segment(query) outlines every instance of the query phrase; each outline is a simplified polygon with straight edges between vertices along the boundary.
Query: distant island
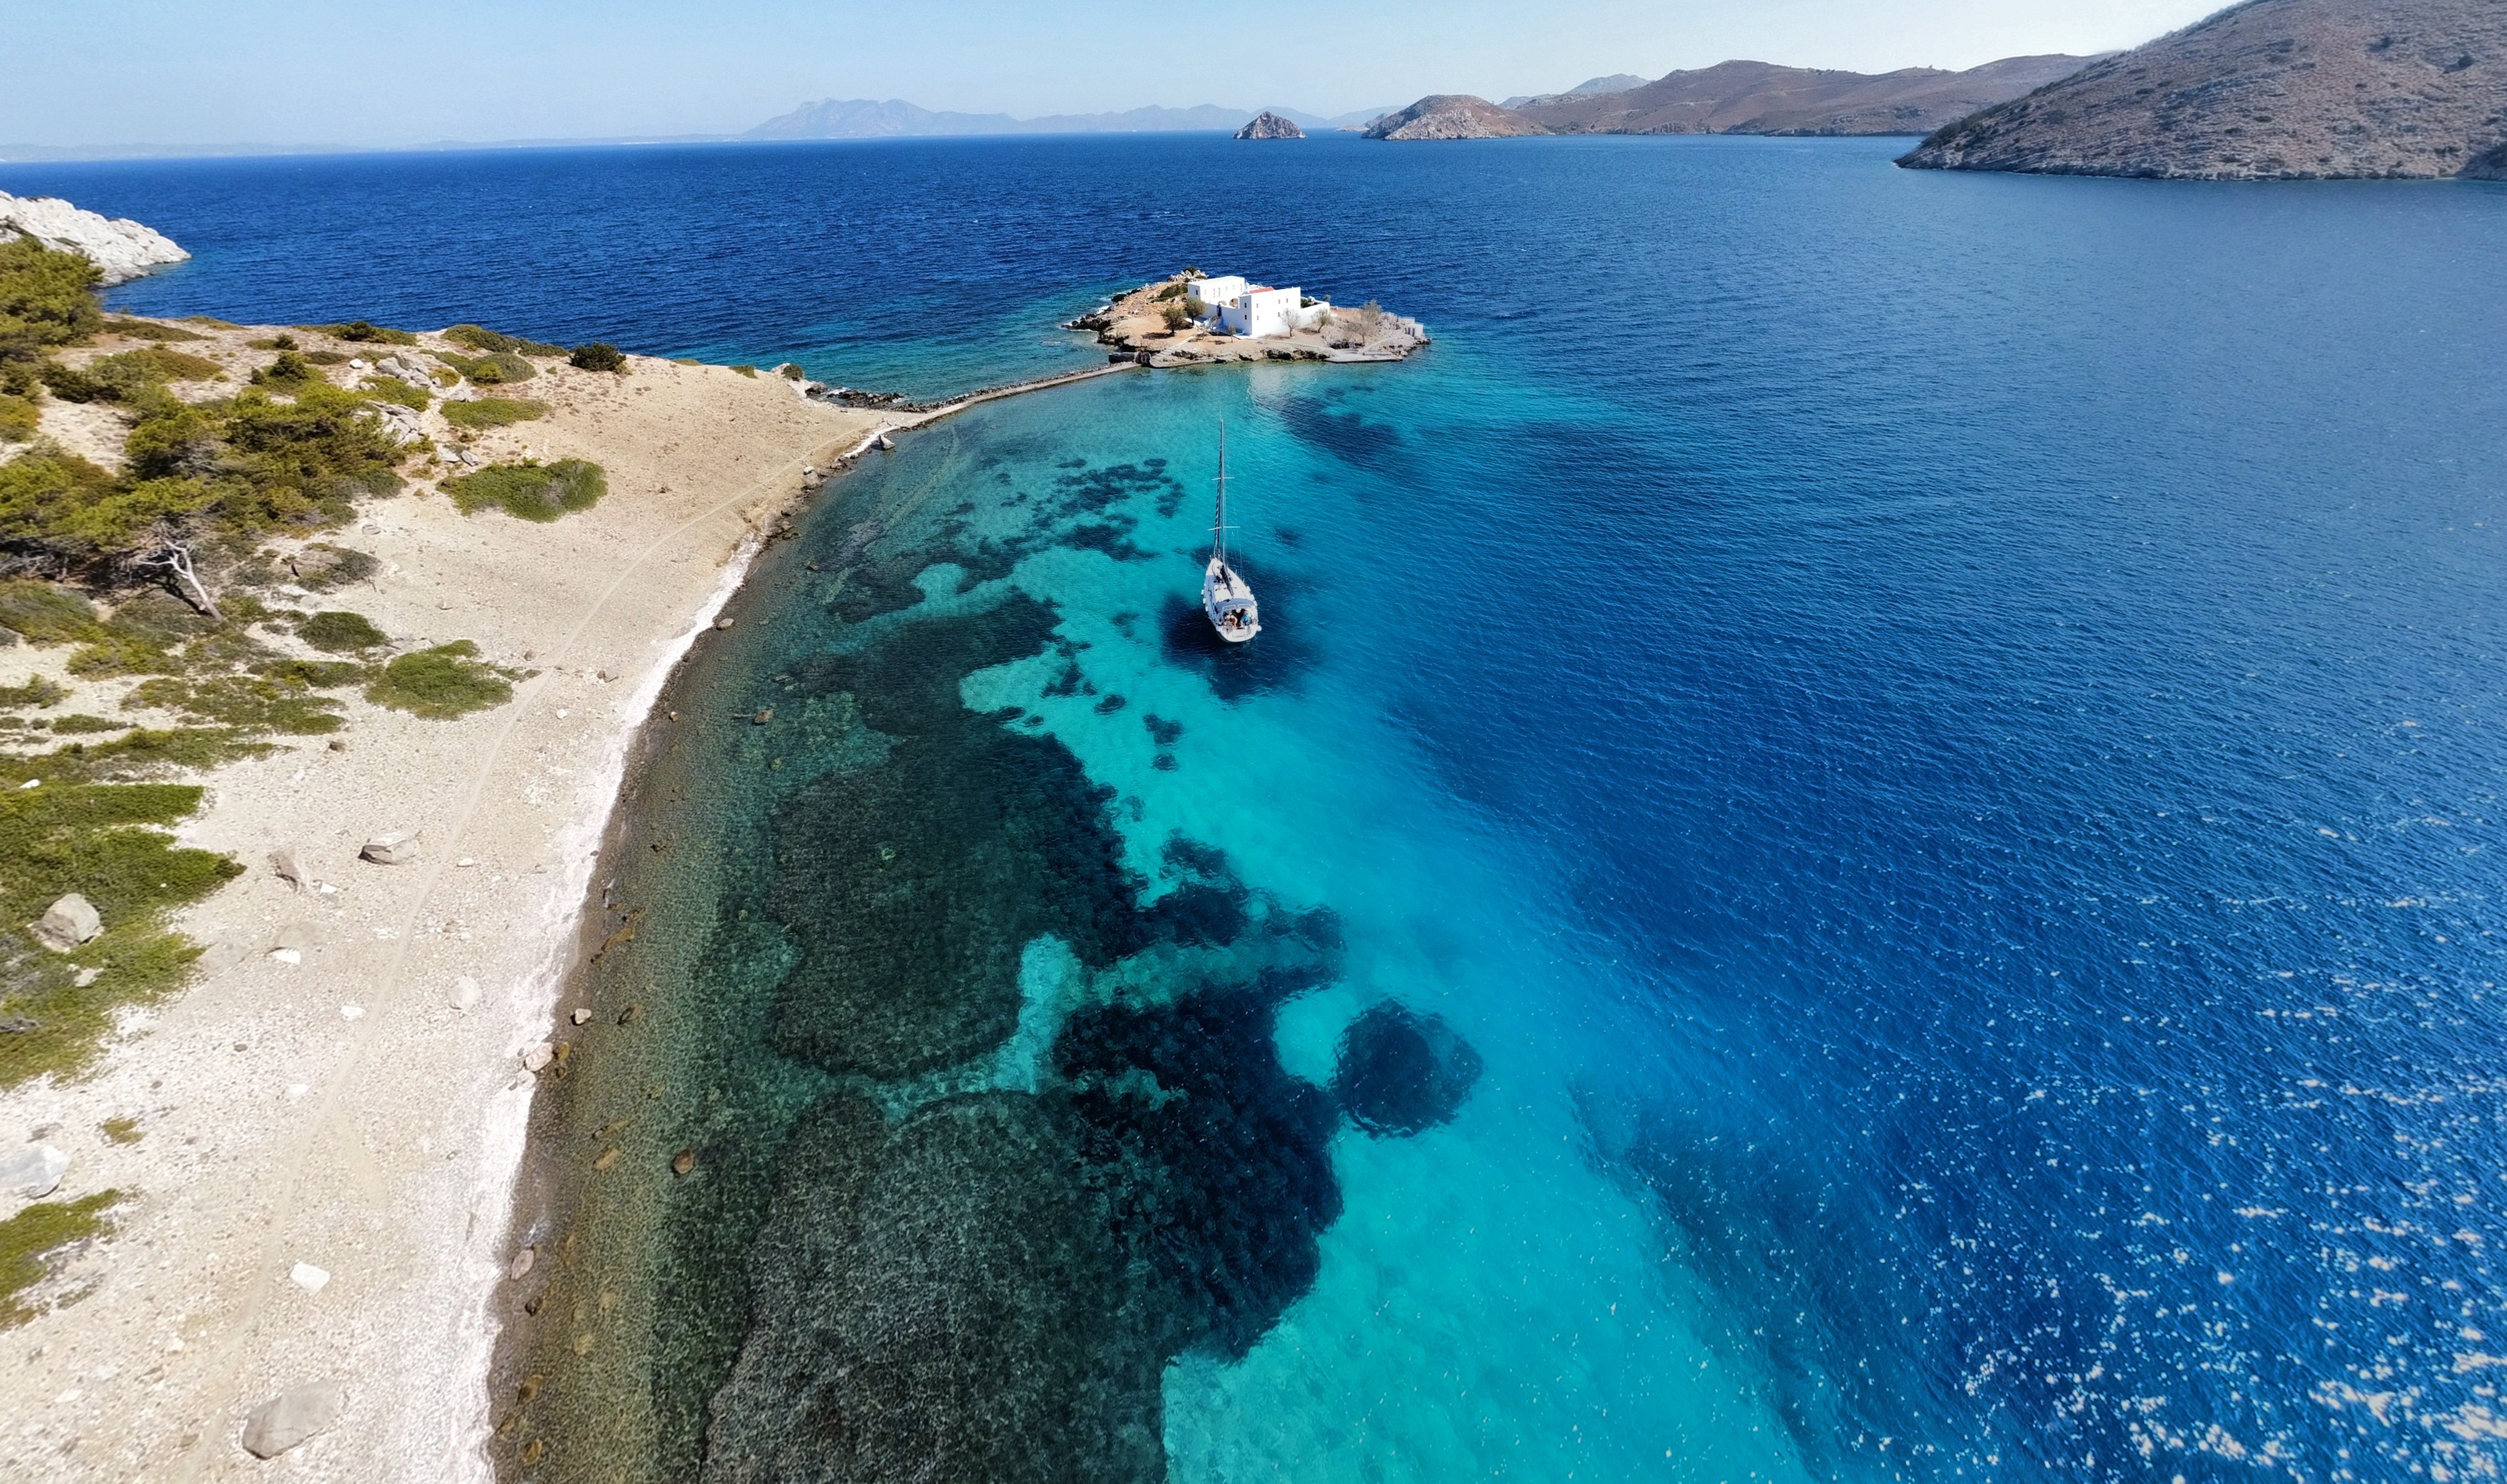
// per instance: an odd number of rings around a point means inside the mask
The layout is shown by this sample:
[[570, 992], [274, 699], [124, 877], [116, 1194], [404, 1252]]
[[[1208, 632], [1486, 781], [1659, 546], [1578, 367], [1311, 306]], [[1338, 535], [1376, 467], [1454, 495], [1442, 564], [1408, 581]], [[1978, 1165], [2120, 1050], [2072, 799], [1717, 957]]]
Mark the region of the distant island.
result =
[[[780, 140], [1026, 134], [1192, 131], [1235, 132], [1256, 110], [1202, 105], [1187, 108], [1146, 107], [1112, 113], [1050, 115], [1020, 120], [1006, 113], [977, 114], [931, 111], [903, 100], [828, 99], [808, 103], [758, 126], [739, 137], [749, 140]], [[1380, 107], [1333, 117], [1282, 107], [1258, 111], [1312, 130], [1362, 126], [1386, 111]]]
[[2096, 58], [2054, 54], [2007, 58], [1963, 71], [1914, 67], [1876, 75], [1735, 60], [1701, 69], [1675, 71], [1651, 82], [1625, 75], [1594, 79], [1567, 92], [1515, 98], [1499, 105], [1472, 95], [1435, 94], [1375, 122], [1367, 136], [1396, 140], [1485, 138], [1577, 133], [1832, 135], [1919, 134], [2068, 76]]
[[1943, 128], [1898, 163], [1910, 167], [2189, 179], [2507, 178], [2507, 6], [2490, 0], [2248, 0], [2195, 25]]
[[1300, 139], [1306, 137], [1306, 131], [1293, 121], [1267, 110], [1235, 131], [1233, 138], [1243, 140]]

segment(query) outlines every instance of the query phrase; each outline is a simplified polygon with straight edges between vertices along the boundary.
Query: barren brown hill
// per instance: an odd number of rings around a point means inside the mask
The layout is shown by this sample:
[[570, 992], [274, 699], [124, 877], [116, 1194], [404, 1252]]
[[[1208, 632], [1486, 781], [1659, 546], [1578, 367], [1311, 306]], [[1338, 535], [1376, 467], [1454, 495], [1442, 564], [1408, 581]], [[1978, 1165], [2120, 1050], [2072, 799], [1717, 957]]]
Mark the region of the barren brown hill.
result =
[[1913, 167], [2197, 179], [2279, 179], [2471, 176], [2507, 179], [2507, 0], [2248, 0], [2187, 29], [2091, 66], [2071, 78], [1943, 128], [1899, 163]]
[[1789, 67], [1742, 59], [1670, 74], [1636, 89], [1596, 95], [1562, 95], [1528, 103], [1517, 111], [1554, 133], [1921, 134], [1993, 104], [2009, 101], [2079, 70], [2093, 59], [2060, 54], [2005, 58], [1961, 72], [1916, 67], [1879, 75]]
[[1548, 130], [1519, 115], [1474, 95], [1443, 94], [1425, 97], [1408, 107], [1378, 119], [1364, 132], [1364, 138], [1398, 140], [1443, 140], [1510, 137], [1542, 134]]

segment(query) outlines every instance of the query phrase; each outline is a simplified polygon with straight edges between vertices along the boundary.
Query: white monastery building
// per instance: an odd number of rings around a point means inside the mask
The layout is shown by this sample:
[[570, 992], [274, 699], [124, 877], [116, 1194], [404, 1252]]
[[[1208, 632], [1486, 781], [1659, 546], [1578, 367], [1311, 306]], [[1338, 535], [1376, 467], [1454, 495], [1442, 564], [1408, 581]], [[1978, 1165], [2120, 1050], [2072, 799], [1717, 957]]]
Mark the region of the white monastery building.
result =
[[1240, 275], [1202, 278], [1193, 284], [1193, 293], [1216, 311], [1220, 332], [1250, 338], [1284, 336], [1318, 323], [1330, 307], [1324, 302], [1306, 303], [1299, 287], [1277, 288], [1249, 282]]

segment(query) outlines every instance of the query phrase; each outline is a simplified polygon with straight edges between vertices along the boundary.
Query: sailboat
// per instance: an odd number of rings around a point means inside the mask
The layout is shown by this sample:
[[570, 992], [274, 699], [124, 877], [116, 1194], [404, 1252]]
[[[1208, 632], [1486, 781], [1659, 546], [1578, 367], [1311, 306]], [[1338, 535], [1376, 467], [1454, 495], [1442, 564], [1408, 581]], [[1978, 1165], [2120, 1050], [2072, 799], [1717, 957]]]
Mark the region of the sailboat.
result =
[[1261, 631], [1257, 606], [1250, 586], [1227, 564], [1226, 534], [1230, 527], [1226, 519], [1226, 476], [1224, 462], [1224, 419], [1220, 420], [1217, 505], [1213, 550], [1206, 566], [1202, 592], [1205, 613], [1221, 638], [1231, 643], [1245, 643]]

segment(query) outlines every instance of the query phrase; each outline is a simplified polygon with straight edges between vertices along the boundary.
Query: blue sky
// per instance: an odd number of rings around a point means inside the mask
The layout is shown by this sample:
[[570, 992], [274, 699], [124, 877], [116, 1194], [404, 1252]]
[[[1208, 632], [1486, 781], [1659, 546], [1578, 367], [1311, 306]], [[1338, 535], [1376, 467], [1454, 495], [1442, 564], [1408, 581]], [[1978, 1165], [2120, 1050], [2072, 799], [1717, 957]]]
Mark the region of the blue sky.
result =
[[2094, 51], [2135, 44], [2205, 15], [2215, 0], [1265, 0], [1238, 6], [1108, 0], [1052, 5], [983, 0], [440, 0], [386, 6], [356, 0], [0, 0], [10, 86], [0, 91], [0, 145], [318, 143], [369, 146], [441, 140], [738, 131], [809, 98], [899, 96], [933, 108], [1030, 115], [1165, 104], [1285, 105], [1332, 114], [1451, 90], [1492, 96], [1559, 90], [1600, 73], [1658, 74], [1735, 57], [1871, 71], [1913, 65], [1962, 67], [2019, 53]]

